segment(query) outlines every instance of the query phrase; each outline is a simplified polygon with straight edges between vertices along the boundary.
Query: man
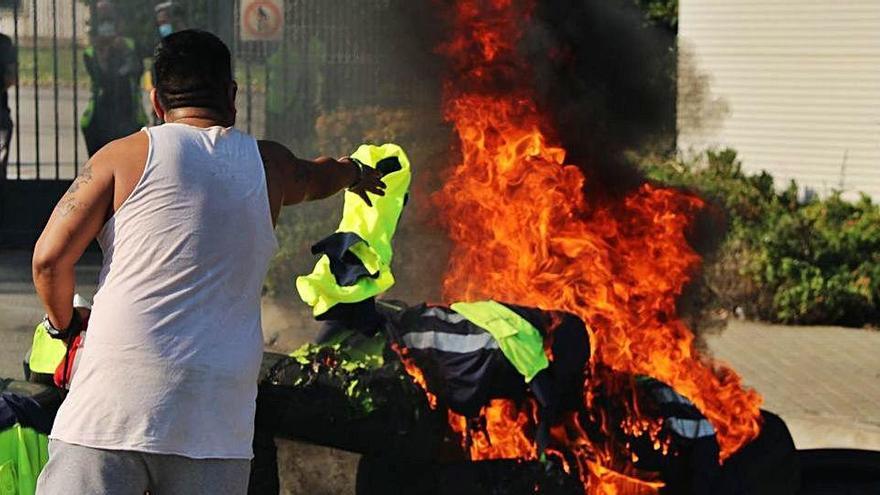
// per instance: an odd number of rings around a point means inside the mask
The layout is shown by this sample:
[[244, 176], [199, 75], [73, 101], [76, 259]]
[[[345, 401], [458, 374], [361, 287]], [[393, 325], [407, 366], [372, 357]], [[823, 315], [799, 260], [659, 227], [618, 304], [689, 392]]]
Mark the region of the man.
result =
[[84, 63], [91, 81], [91, 97], [80, 122], [88, 153], [90, 157], [109, 142], [134, 132], [147, 123], [141, 100], [140, 81], [143, 71], [143, 62], [137, 54], [134, 40], [121, 35], [119, 31], [120, 22], [116, 6], [110, 2], [105, 0], [96, 3], [94, 27], [91, 38], [92, 44], [84, 51]]
[[257, 377], [261, 360], [260, 295], [268, 263], [277, 246], [272, 229], [282, 206], [329, 196], [347, 187], [368, 202], [368, 193], [382, 196], [384, 186], [377, 173], [347, 159], [300, 160], [279, 143], [259, 142], [234, 128], [236, 83], [232, 79], [230, 51], [216, 36], [190, 29], [167, 36], [155, 50], [156, 84], [150, 95], [154, 109], [166, 124], [116, 140], [97, 152], [58, 204], [35, 248], [33, 266], [35, 287], [47, 311], [46, 325], [60, 337], [77, 330], [80, 320], [70, 304], [75, 286], [74, 263], [96, 236], [104, 252], [104, 264], [89, 323], [88, 338], [51, 435], [50, 458], [37, 486], [39, 494], [94, 493], [114, 494], [173, 493], [238, 494], [246, 492], [253, 427]]
[[159, 37], [162, 38], [166, 37], [173, 33], [182, 29], [187, 25], [182, 6], [173, 1], [167, 1], [159, 4], [154, 8], [156, 26]]
[[4, 34], [0, 34], [0, 183], [7, 178], [6, 168], [8, 163], [9, 151], [13, 129], [13, 123], [8, 102], [8, 89], [15, 84], [17, 72], [16, 68], [17, 64], [15, 48], [11, 39]]

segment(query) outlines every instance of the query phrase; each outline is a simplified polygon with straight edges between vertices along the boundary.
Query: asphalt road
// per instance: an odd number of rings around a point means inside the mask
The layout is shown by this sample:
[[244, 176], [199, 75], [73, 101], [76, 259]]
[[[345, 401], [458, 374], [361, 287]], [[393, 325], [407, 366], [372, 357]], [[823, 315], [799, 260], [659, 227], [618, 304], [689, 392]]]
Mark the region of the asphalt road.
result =
[[[19, 251], [2, 251], [0, 257], [0, 321], [0, 377], [22, 378], [23, 374], [21, 363], [25, 353], [30, 346], [35, 325], [42, 319], [44, 311], [33, 289], [30, 270], [30, 253]], [[81, 283], [77, 289], [81, 295], [91, 298], [95, 293], [99, 267], [99, 255], [95, 253], [88, 253], [77, 267], [77, 278]]]
[[58, 95], [57, 144], [56, 148], [56, 130], [55, 95], [52, 88], [42, 88], [36, 93], [33, 87], [21, 87], [19, 97], [19, 110], [17, 116], [14, 90], [9, 92], [9, 100], [12, 116], [18, 135], [13, 135], [9, 158], [8, 177], [14, 177], [16, 172], [16, 163], [20, 159], [22, 178], [32, 178], [37, 175], [34, 165], [39, 157], [41, 178], [55, 177], [56, 149], [58, 154], [60, 178], [73, 178], [74, 150], [78, 149], [79, 162], [83, 163], [87, 157], [85, 144], [79, 129], [79, 117], [85, 109], [88, 101], [89, 94], [88, 90], [80, 89], [76, 92], [77, 111], [74, 115], [74, 88], [59, 88]]

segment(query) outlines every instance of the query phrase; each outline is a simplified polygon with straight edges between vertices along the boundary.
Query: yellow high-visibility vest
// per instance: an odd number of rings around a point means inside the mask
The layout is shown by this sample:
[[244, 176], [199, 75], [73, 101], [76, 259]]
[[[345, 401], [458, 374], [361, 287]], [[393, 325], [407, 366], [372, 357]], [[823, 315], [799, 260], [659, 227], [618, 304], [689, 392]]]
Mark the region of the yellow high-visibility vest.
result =
[[330, 259], [322, 255], [311, 274], [296, 278], [296, 287], [302, 300], [313, 308], [313, 315], [320, 316], [338, 303], [356, 303], [385, 292], [395, 283], [390, 264], [393, 256], [392, 242], [405, 202], [411, 180], [410, 163], [406, 154], [400, 146], [393, 144], [385, 144], [381, 146], [362, 145], [350, 156], [375, 169], [379, 163], [387, 159], [396, 159], [400, 165], [400, 169], [382, 176], [387, 187], [383, 196], [370, 195], [373, 206], [369, 206], [355, 193], [345, 192], [343, 216], [336, 232], [356, 234], [363, 240], [350, 247], [349, 251], [357, 257], [374, 277], [361, 277], [354, 285], [340, 286], [330, 268]]
[[509, 308], [495, 301], [489, 300], [473, 302], [460, 302], [450, 305], [451, 309], [472, 323], [490, 333], [498, 343], [502, 352], [515, 368], [525, 377], [525, 381], [529, 382], [542, 370], [549, 366], [549, 362], [544, 352], [544, 340], [538, 329], [518, 314]]
[[32, 429], [16, 424], [0, 432], [0, 495], [34, 495], [36, 487], [36, 482], [42, 469], [48, 461], [48, 440], [47, 436]]
[[29, 361], [29, 367], [31, 372], [47, 374], [53, 374], [66, 355], [66, 345], [62, 340], [52, 338], [48, 333], [41, 322], [36, 328], [33, 339]]

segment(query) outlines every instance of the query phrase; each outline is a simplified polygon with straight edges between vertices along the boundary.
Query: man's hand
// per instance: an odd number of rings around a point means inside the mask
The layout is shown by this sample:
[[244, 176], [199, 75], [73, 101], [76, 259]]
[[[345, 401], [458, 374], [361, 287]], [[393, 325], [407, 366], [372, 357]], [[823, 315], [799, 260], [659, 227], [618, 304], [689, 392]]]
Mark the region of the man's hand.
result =
[[373, 206], [371, 201], [367, 193], [371, 193], [380, 196], [384, 196], [386, 185], [382, 180], [382, 174], [375, 168], [366, 166], [348, 157], [343, 157], [338, 160], [341, 163], [351, 163], [359, 168], [358, 178], [347, 190], [362, 198], [367, 205]]
[[272, 219], [276, 223], [282, 206], [326, 198], [346, 188], [359, 196], [368, 204], [372, 206], [368, 193], [383, 196], [385, 186], [378, 171], [370, 167], [362, 167], [353, 160], [347, 157], [338, 159], [323, 157], [312, 160], [305, 160], [298, 158], [286, 147], [274, 141], [258, 141], [259, 148], [266, 172], [267, 182]]

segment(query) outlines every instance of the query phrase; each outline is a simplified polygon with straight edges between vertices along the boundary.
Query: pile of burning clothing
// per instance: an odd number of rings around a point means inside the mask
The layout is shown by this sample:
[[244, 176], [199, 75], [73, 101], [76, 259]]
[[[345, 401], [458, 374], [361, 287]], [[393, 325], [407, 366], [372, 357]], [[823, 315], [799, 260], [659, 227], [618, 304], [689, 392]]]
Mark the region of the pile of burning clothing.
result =
[[[622, 470], [664, 486], [662, 493], [724, 494], [797, 493], [799, 475], [793, 442], [783, 422], [767, 411], [761, 436], [721, 465], [713, 427], [688, 400], [664, 384], [649, 377], [630, 377], [603, 370], [600, 378], [608, 395], [592, 398], [606, 412], [605, 423], [615, 425], [610, 432], [602, 432], [584, 403], [582, 383], [588, 350], [581, 324], [564, 314], [501, 304], [534, 326], [553, 358], [526, 382], [527, 375], [507, 357], [495, 335], [449, 307], [378, 302], [375, 306], [383, 321], [374, 336], [345, 329], [335, 321], [322, 344], [309, 346], [288, 357], [268, 356], [258, 399], [255, 475], [252, 493], [276, 493], [278, 487], [260, 492], [257, 485], [275, 479], [273, 436], [304, 440], [364, 454], [359, 477], [359, 493], [525, 493], [538, 485], [543, 493], [584, 493], [564, 446], [556, 444], [547, 431], [564, 424], [564, 418], [575, 416], [598, 444], [611, 444], [621, 452]], [[535, 445], [536, 457], [525, 462], [500, 458], [473, 463], [469, 444], [482, 438], [492, 442], [483, 409], [498, 398], [532, 411], [524, 430]], [[660, 419], [663, 430], [653, 437], [633, 435], [623, 427], [631, 398], [636, 397], [644, 415]], [[459, 433], [450, 428], [450, 413], [465, 417], [466, 427]], [[422, 371], [422, 388], [413, 383], [407, 369], [410, 363]], [[659, 437], [663, 449], [654, 443]]]
[[[434, 305], [375, 300], [393, 284], [391, 242], [408, 195], [409, 163], [400, 147], [386, 145], [382, 147], [362, 147], [352, 157], [383, 171], [388, 188], [385, 197], [375, 199], [373, 209], [348, 194], [339, 230], [312, 248], [321, 257], [312, 273], [296, 280], [299, 293], [325, 327], [317, 345], [309, 345], [287, 357], [278, 356], [266, 363], [258, 399], [256, 455], [252, 493], [259, 493], [259, 482], [277, 479], [273, 436], [300, 439], [364, 454], [358, 479], [358, 493], [583, 493], [589, 489], [589, 474], [573, 452], [582, 446], [568, 444], [566, 430], [577, 430], [621, 479], [632, 478], [633, 493], [781, 494], [798, 492], [799, 474], [793, 443], [783, 422], [766, 411], [761, 436], [721, 464], [713, 426], [690, 401], [665, 384], [647, 376], [629, 376], [591, 365], [589, 334], [583, 322], [572, 314], [488, 300]], [[653, 428], [633, 428], [632, 418], [652, 424]], [[593, 380], [592, 397], [585, 397], [584, 382]], [[269, 485], [265, 492], [277, 493], [277, 485]], [[508, 450], [507, 442], [521, 443]], [[496, 417], [500, 410], [510, 417]]]

